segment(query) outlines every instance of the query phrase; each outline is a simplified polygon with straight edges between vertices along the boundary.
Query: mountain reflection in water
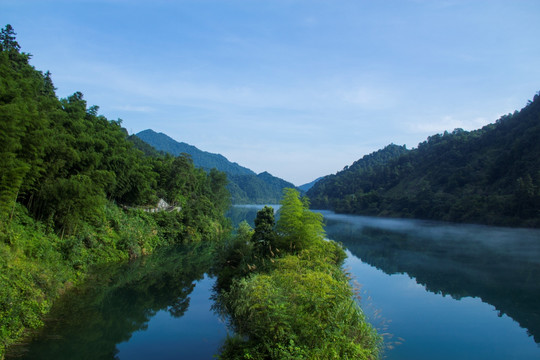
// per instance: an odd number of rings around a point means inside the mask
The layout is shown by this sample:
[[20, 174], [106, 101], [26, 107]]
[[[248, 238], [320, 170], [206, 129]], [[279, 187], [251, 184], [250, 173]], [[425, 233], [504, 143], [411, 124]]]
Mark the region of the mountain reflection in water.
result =
[[334, 240], [342, 242], [351, 253], [362, 261], [388, 274], [406, 273], [431, 292], [450, 296], [455, 299], [466, 297], [477, 297], [496, 308], [500, 316], [506, 314], [516, 321], [532, 335], [536, 343], [540, 343], [540, 231], [533, 229], [516, 229], [410, 220], [384, 219], [357, 216], [341, 215], [326, 211], [321, 211], [325, 217], [328, 236]]

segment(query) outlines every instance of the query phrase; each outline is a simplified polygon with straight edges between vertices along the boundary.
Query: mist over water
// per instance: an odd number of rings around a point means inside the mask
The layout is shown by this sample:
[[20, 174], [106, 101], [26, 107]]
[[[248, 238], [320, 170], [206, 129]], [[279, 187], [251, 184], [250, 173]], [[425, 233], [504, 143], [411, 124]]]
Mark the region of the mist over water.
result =
[[[394, 331], [407, 341], [388, 352], [388, 359], [423, 358], [421, 354], [430, 353], [431, 358], [511, 359], [540, 358], [540, 349], [536, 343], [540, 343], [540, 231], [535, 229], [518, 229], [414, 220], [386, 219], [334, 214], [328, 211], [321, 211], [325, 217], [328, 237], [343, 243], [351, 254], [346, 264], [373, 299], [368, 305], [375, 307], [390, 320], [395, 317], [395, 322], [387, 327], [390, 332]], [[440, 327], [434, 331], [430, 322], [438, 323]], [[436, 347], [448, 348], [443, 355]], [[414, 287], [416, 293], [413, 300], [410, 293]], [[418, 286], [424, 289], [423, 294], [418, 293]], [[374, 267], [379, 274], [373, 276]]]
[[[540, 245], [540, 230], [496, 227], [405, 219], [389, 219], [337, 214], [330, 211], [319, 211], [325, 216], [327, 238], [343, 243], [349, 255], [344, 266], [361, 286], [362, 306], [373, 324], [383, 333], [390, 348], [386, 350], [386, 360], [404, 359], [529, 359], [540, 358]], [[252, 224], [257, 212], [262, 206], [236, 206], [231, 210], [234, 225], [245, 219]]]

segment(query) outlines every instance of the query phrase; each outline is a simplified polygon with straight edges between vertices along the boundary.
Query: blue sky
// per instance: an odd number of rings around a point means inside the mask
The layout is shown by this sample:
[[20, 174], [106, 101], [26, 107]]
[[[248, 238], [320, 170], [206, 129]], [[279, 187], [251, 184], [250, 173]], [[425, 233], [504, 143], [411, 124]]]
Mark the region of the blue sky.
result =
[[414, 147], [430, 135], [459, 127], [468, 130], [476, 129], [524, 106], [540, 89], [540, 0], [470, 0], [466, 1], [406, 0], [188, 0], [168, 1], [112, 0], [108, 1], [58, 0], [0, 0], [0, 25], [11, 24], [24, 51], [34, 54], [31, 62], [38, 70], [50, 70], [60, 98], [81, 90], [90, 105], [99, 105], [101, 114], [112, 120], [123, 119], [123, 125], [132, 133], [150, 128], [208, 151], [218, 153], [257, 172], [266, 171], [299, 185], [339, 170], [366, 154], [392, 143]]

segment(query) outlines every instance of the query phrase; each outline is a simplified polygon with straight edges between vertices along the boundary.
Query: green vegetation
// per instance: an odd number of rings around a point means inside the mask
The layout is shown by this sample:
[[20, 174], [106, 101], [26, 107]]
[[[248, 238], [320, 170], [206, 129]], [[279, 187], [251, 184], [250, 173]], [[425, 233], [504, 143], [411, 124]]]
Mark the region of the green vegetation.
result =
[[[157, 246], [219, 238], [228, 226], [224, 214], [229, 205], [229, 195], [225, 188], [226, 176], [215, 170], [208, 173], [195, 167], [189, 157], [154, 154], [147, 157], [127, 139], [127, 132], [121, 126], [121, 120], [111, 121], [98, 114], [98, 106], [88, 107], [80, 91], [64, 99], [57, 99], [50, 74], [35, 70], [29, 63], [30, 55], [20, 52], [12, 27], [8, 25], [0, 33], [0, 209], [0, 359], [6, 347], [21, 337], [24, 330], [39, 327], [52, 302], [68, 285], [80, 282], [91, 265], [134, 258], [152, 252]], [[144, 212], [145, 207], [153, 208], [160, 198], [175, 206], [178, 211]]]
[[353, 291], [346, 273], [340, 268], [346, 255], [341, 246], [334, 242], [325, 240], [321, 215], [309, 211], [307, 199], [300, 199], [298, 191], [291, 189], [285, 189], [278, 220], [274, 227], [273, 209], [267, 206], [258, 212], [253, 231], [246, 222], [239, 225], [236, 237], [229, 245], [223, 256], [216, 286], [216, 308], [228, 317], [236, 335], [227, 339], [220, 355], [221, 359], [376, 359], [380, 356], [381, 339], [365, 318], [359, 306], [353, 298]]
[[[208, 171], [213, 168], [226, 173], [229, 181], [227, 188], [231, 195], [231, 201], [235, 204], [274, 204], [279, 202], [283, 188], [294, 188], [294, 185], [284, 180], [273, 176], [267, 172], [256, 174], [251, 170], [229, 161], [224, 156], [203, 151], [191, 145], [182, 142], [178, 142], [163, 133], [157, 133], [152, 130], [145, 130], [136, 134], [137, 137], [157, 149], [173, 155], [189, 154], [195, 165]], [[141, 150], [148, 152], [145, 148], [141, 146]]]
[[432, 136], [410, 152], [393, 145], [361, 159], [351, 166], [336, 174], [320, 180], [308, 193], [315, 207], [332, 209], [338, 212], [371, 215], [409, 217], [502, 225], [539, 227], [540, 223], [540, 116], [540, 95], [538, 94], [521, 111], [501, 117], [495, 124], [488, 125], [479, 130], [468, 132], [460, 129]]

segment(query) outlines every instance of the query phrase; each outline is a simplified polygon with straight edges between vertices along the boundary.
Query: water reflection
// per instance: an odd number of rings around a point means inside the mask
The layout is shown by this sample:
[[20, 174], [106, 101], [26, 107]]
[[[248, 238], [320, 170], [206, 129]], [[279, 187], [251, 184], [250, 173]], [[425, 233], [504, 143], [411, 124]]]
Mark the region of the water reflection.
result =
[[459, 225], [409, 220], [384, 219], [343, 215], [338, 215], [331, 212], [323, 212], [327, 223], [326, 229], [329, 237], [344, 244], [354, 256], [388, 274], [405, 273], [414, 278], [430, 292], [448, 295], [456, 299], [467, 297], [478, 297], [497, 308], [500, 316], [506, 314], [515, 320], [533, 336], [536, 342], [540, 344], [540, 231], [529, 229], [516, 229], [466, 225]]
[[[389, 332], [394, 338], [386, 337], [387, 345], [396, 345], [396, 339], [405, 338], [404, 343], [386, 351], [386, 358], [394, 360], [422, 359], [537, 359], [539, 354], [540, 262], [540, 230], [502, 228], [410, 220], [375, 218], [337, 214], [327, 211], [321, 211], [325, 217], [327, 237], [343, 243], [350, 250], [345, 265], [362, 287], [362, 306], [372, 322], [382, 332]], [[252, 224], [257, 212], [262, 206], [248, 207], [232, 207], [231, 212], [242, 211], [235, 223], [245, 219]], [[535, 338], [528, 337], [523, 327]]]
[[[135, 332], [147, 329], [149, 321], [158, 311], [167, 311], [170, 317], [182, 317], [190, 305], [190, 295], [194, 289], [196, 281], [203, 279], [205, 273], [210, 269], [214, 255], [211, 245], [204, 244], [163, 250], [155, 254], [125, 265], [112, 265], [97, 269], [83, 286], [71, 289], [55, 304], [43, 329], [30, 344], [12, 350], [11, 357], [30, 359], [119, 359], [117, 344], [128, 341]], [[179, 346], [190, 347], [194, 344], [187, 343]], [[180, 344], [183, 339], [177, 339]]]

